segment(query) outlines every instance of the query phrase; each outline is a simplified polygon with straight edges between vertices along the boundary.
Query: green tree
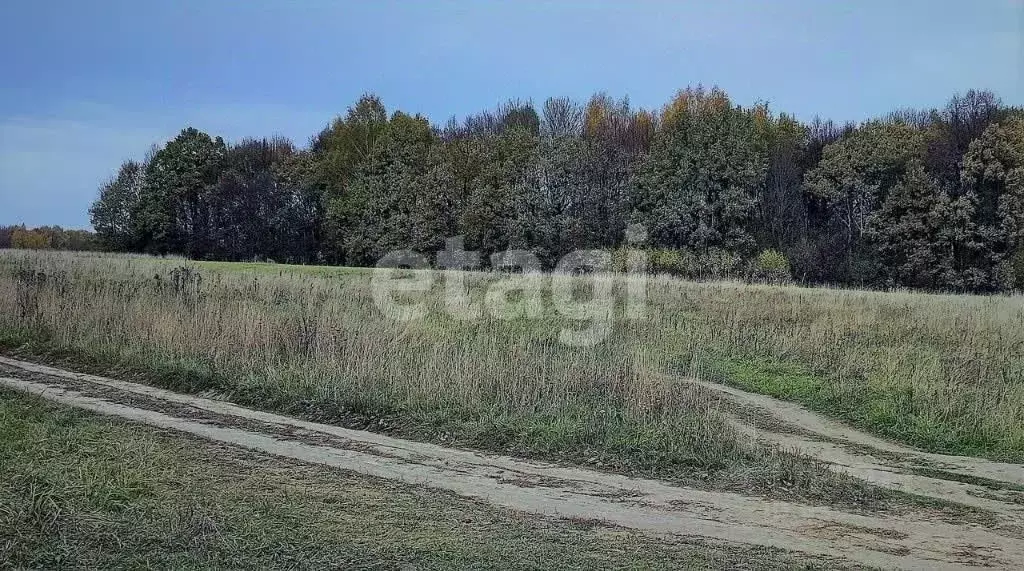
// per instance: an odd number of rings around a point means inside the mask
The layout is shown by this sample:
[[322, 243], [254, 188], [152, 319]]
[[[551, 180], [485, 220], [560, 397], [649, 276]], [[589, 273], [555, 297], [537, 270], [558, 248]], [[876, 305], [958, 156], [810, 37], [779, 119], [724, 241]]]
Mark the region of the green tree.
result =
[[510, 248], [527, 249], [535, 247], [536, 204], [532, 202], [531, 188], [535, 190], [538, 138], [530, 129], [514, 128], [495, 135], [485, 135], [474, 149], [478, 151], [479, 167], [474, 170], [468, 193], [464, 199], [458, 226], [460, 234], [464, 234], [467, 249], [480, 250], [485, 257]]
[[417, 219], [416, 211], [430, 165], [429, 158], [435, 136], [427, 120], [419, 116], [412, 116], [397, 111], [383, 130], [369, 157], [361, 164], [340, 196], [334, 196], [329, 206], [329, 215], [336, 228], [344, 228], [341, 244], [345, 262], [362, 265], [373, 264], [390, 251], [415, 247], [416, 230], [412, 225]]
[[773, 118], [764, 109], [754, 116], [758, 139], [768, 159], [765, 180], [758, 190], [756, 218], [753, 232], [760, 246], [786, 251], [807, 237], [808, 217], [802, 186], [804, 168], [801, 163], [801, 155], [808, 138], [808, 129], [794, 118], [784, 114]]
[[0, 249], [12, 248], [12, 239], [14, 231], [19, 229], [23, 229], [23, 226], [0, 226]]
[[908, 167], [907, 172], [891, 190], [882, 206], [872, 217], [868, 226], [868, 236], [877, 249], [884, 264], [884, 272], [891, 284], [930, 289], [953, 289], [963, 286], [955, 270], [954, 253], [956, 230], [953, 208], [949, 195], [934, 178], [927, 174], [922, 163], [915, 162]]
[[827, 221], [826, 234], [831, 233], [838, 242], [837, 268], [832, 272], [842, 280], [863, 283], [875, 280], [879, 269], [872, 250], [863, 238], [874, 212], [886, 199], [890, 191], [904, 177], [910, 162], [923, 160], [924, 138], [920, 130], [903, 122], [871, 121], [823, 148], [821, 161], [805, 175], [804, 186], [809, 196], [822, 204]]
[[1024, 118], [1014, 117], [1003, 123], [990, 125], [978, 138], [971, 142], [962, 162], [961, 179], [966, 199], [974, 203], [974, 241], [982, 244], [967, 263], [975, 268], [977, 276], [975, 288], [992, 290], [1010, 287], [1021, 287], [1021, 278], [1015, 269], [1020, 250], [1024, 247]]
[[381, 100], [373, 94], [365, 94], [349, 109], [344, 117], [338, 117], [314, 138], [311, 145], [313, 165], [311, 182], [321, 195], [324, 207], [322, 234], [325, 253], [330, 261], [341, 261], [344, 255], [345, 243], [356, 239], [345, 236], [348, 231], [344, 224], [348, 219], [346, 190], [360, 168], [375, 152], [378, 142], [388, 125], [387, 111]]
[[325, 200], [322, 186], [318, 184], [316, 159], [311, 151], [302, 150], [284, 156], [272, 164], [273, 177], [284, 202], [277, 211], [277, 221], [278, 233], [281, 241], [277, 245], [276, 258], [294, 262], [308, 263], [325, 261], [323, 249], [323, 224], [325, 213]]
[[662, 125], [655, 138], [649, 157], [640, 168], [634, 182], [633, 207], [635, 220], [646, 225], [654, 245], [673, 248], [690, 248], [703, 253], [714, 247], [744, 253], [751, 251], [754, 245], [750, 222], [755, 213], [756, 197], [767, 170], [767, 157], [756, 141], [755, 121], [751, 113], [732, 105], [725, 93], [716, 89], [709, 91], [691, 88], [679, 93], [662, 113]]
[[51, 236], [47, 233], [37, 229], [27, 229], [23, 227], [14, 229], [12, 233], [11, 244], [12, 248], [38, 250], [51, 248]]
[[540, 117], [530, 101], [524, 102], [517, 100], [511, 100], [498, 110], [501, 118], [501, 127], [503, 131], [514, 129], [521, 129], [535, 136], [539, 134], [540, 130]]
[[[597, 93], [584, 106], [565, 98], [549, 98], [539, 110], [518, 99], [436, 129], [423, 117], [388, 112], [377, 96], [365, 95], [311, 139], [308, 151], [279, 140], [246, 140], [230, 146], [190, 127], [139, 164], [128, 162], [101, 189], [89, 213], [104, 247], [222, 259], [266, 259], [368, 265], [390, 250], [411, 248], [426, 253], [443, 249], [447, 237], [464, 236], [466, 246], [488, 256], [509, 248], [533, 250], [549, 268], [569, 250], [620, 247], [628, 221], [642, 222], [661, 269], [701, 278], [720, 277], [764, 266], [756, 251], [785, 262], [800, 281], [991, 291], [1024, 286], [1024, 110], [1005, 106], [990, 92], [971, 91], [934, 110], [903, 109], [857, 126], [818, 120], [803, 124], [784, 114], [773, 115], [763, 103], [741, 109], [722, 90], [697, 87], [681, 91], [657, 114], [632, 108], [628, 100]], [[91, 233], [49, 227], [22, 231], [21, 243], [39, 238], [54, 248], [93, 248]], [[14, 241], [15, 228], [0, 229], [0, 248]]]
[[239, 260], [266, 259], [289, 261], [303, 261], [311, 259], [315, 246], [309, 242], [314, 231], [309, 227], [316, 223], [316, 198], [299, 179], [286, 178], [295, 173], [284, 172], [280, 166], [298, 153], [291, 142], [281, 138], [266, 140], [244, 140], [226, 151], [221, 164], [221, 174], [208, 199], [211, 224], [210, 254], [219, 259]]
[[980, 137], [989, 126], [1008, 118], [1008, 110], [994, 94], [988, 91], [970, 90], [964, 94], [956, 94], [951, 98], [943, 109], [930, 111], [925, 128], [927, 140], [927, 151], [926, 168], [944, 183], [952, 185], [959, 183], [962, 161], [972, 141]]
[[136, 233], [139, 228], [138, 222], [135, 218], [139, 210], [146, 165], [132, 160], [122, 164], [116, 177], [107, 182], [100, 188], [99, 195], [90, 208], [89, 212], [92, 225], [98, 235], [98, 239], [105, 249], [117, 251], [129, 251], [137, 248], [141, 239]]
[[645, 110], [633, 110], [627, 98], [616, 101], [602, 93], [597, 93], [587, 104], [584, 119], [584, 139], [587, 145], [583, 150], [582, 177], [585, 187], [574, 202], [575, 220], [583, 243], [588, 247], [613, 247], [622, 241], [630, 214], [631, 192], [637, 170], [647, 157], [654, 139], [657, 125], [654, 115]]
[[[598, 146], [577, 135], [564, 134], [560, 135], [546, 134], [541, 138], [538, 148], [536, 177], [531, 183], [533, 197], [531, 201], [536, 211], [536, 246], [544, 262], [549, 265], [570, 251], [596, 247], [602, 244], [604, 226], [592, 224], [593, 218], [601, 208], [602, 197], [607, 193], [591, 175], [596, 173]], [[615, 225], [620, 221], [606, 218], [605, 225]]]
[[84, 251], [97, 249], [98, 245], [95, 233], [85, 230], [65, 229], [59, 226], [45, 226], [34, 229], [34, 232], [41, 234], [45, 237], [46, 247], [50, 249], [69, 251]]
[[142, 187], [137, 221], [141, 247], [146, 251], [159, 254], [175, 253], [197, 258], [205, 257], [211, 248], [210, 233], [209, 196], [219, 177], [221, 162], [227, 147], [220, 137], [214, 138], [190, 126], [153, 155], [147, 166]]

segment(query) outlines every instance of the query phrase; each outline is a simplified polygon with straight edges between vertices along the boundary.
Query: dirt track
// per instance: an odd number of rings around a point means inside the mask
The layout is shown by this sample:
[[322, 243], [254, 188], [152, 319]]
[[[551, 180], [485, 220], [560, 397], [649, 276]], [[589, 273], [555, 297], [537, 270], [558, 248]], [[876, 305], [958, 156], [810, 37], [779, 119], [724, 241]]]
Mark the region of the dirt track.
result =
[[736, 388], [701, 380], [691, 380], [690, 382], [724, 394], [740, 403], [753, 406], [789, 425], [823, 438], [842, 442], [904, 457], [907, 461], [916, 461], [921, 465], [928, 465], [954, 473], [1024, 486], [1024, 467], [1014, 464], [1001, 463], [979, 458], [946, 455], [922, 452], [862, 432], [808, 410], [800, 405], [759, 394], [749, 393]]
[[[1024, 541], [1020, 536], [1021, 506], [993, 495], [977, 496], [976, 486], [916, 476], [900, 470], [892, 455], [926, 458], [948, 470], [1013, 484], [1024, 481], [1022, 466], [920, 453], [861, 434], [800, 409], [786, 420], [808, 432], [829, 437], [829, 441], [746, 429], [753, 436], [807, 449], [855, 475], [897, 487], [946, 499], [956, 497], [998, 514], [1004, 523], [994, 530], [971, 524], [954, 525], [926, 517], [925, 512], [896, 516], [864, 516], [830, 508], [679, 487], [660, 482], [460, 450], [298, 420], [244, 408], [232, 404], [91, 375], [85, 375], [0, 357], [0, 385], [38, 395], [64, 404], [288, 458], [440, 489], [539, 515], [595, 520], [654, 533], [777, 547], [817, 555], [839, 557], [874, 566], [916, 569], [987, 567], [1014, 568], [1024, 567]], [[884, 460], [841, 446], [843, 441], [887, 452]], [[736, 391], [730, 396], [742, 402], [763, 398]], [[709, 388], [734, 391], [708, 384]], [[758, 406], [776, 403], [758, 401]]]

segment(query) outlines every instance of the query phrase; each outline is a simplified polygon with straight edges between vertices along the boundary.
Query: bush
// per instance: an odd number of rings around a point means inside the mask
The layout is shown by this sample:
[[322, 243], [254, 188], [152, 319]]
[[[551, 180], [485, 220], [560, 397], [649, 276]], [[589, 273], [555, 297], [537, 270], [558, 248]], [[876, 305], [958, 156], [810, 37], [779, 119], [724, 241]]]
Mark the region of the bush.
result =
[[714, 280], [740, 277], [742, 273], [741, 258], [736, 254], [723, 250], [711, 249], [703, 253], [682, 249], [657, 249], [649, 251], [649, 266], [651, 274], [666, 273], [676, 276], [694, 280]]
[[681, 273], [686, 277], [697, 280], [716, 280], [742, 277], [742, 260], [740, 256], [732, 252], [718, 249], [710, 249], [703, 253], [688, 251], [683, 252]]
[[789, 283], [793, 280], [789, 261], [783, 253], [774, 249], [768, 249], [763, 251], [751, 262], [750, 271], [750, 280], [759, 282], [776, 284], [783, 283]]
[[16, 249], [47, 249], [51, 248], [51, 241], [50, 237], [38, 230], [15, 229], [12, 234], [11, 239], [11, 246]]
[[662, 273], [666, 273], [674, 275], [679, 275], [681, 268], [681, 257], [679, 251], [670, 249], [658, 249], [650, 252], [649, 264], [651, 273], [657, 274]]

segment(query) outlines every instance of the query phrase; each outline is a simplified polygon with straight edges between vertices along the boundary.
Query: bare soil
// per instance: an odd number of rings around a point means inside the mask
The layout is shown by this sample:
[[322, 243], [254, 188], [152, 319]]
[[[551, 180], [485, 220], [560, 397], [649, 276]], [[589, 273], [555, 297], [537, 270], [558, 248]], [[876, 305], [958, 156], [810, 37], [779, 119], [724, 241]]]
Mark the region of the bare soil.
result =
[[[1020, 536], [1021, 506], [1016, 500], [1014, 487], [1024, 483], [1024, 467], [977, 459], [926, 454], [861, 433], [788, 403], [703, 382], [743, 404], [756, 405], [812, 437], [743, 428], [750, 437], [763, 439], [800, 450], [876, 484], [961, 503], [997, 514], [1000, 524], [987, 527], [972, 523], [952, 524], [924, 511], [902, 514], [863, 515], [837, 509], [675, 486], [662, 482], [450, 448], [310, 422], [241, 407], [229, 403], [0, 357], [6, 371], [0, 377], [0, 385], [42, 396], [59, 403], [315, 465], [323, 465], [410, 484], [423, 485], [537, 515], [592, 521], [661, 535], [775, 547], [809, 554], [837, 557], [872, 566], [913, 569], [990, 567], [1011, 569], [1024, 567], [1024, 541]], [[1007, 485], [1006, 489], [922, 475], [912, 470], [924, 464], [966, 479], [977, 478]]]

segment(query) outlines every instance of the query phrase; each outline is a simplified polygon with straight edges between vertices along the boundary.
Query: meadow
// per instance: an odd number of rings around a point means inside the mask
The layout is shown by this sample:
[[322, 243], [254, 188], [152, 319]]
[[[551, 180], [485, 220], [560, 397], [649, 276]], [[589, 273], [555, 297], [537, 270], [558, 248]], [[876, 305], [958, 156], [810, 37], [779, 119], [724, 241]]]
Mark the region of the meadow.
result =
[[[687, 382], [688, 377], [707, 378], [802, 403], [889, 438], [936, 452], [976, 455], [1007, 461], [1024, 461], [1024, 299], [1019, 296], [960, 296], [685, 281], [659, 276], [648, 280], [646, 319], [622, 319], [623, 304], [615, 305], [613, 326], [604, 341], [585, 348], [559, 342], [559, 331], [580, 326], [552, 309], [548, 294], [539, 318], [457, 320], [444, 311], [439, 282], [424, 296], [430, 309], [424, 319], [402, 322], [386, 319], [373, 301], [370, 270], [194, 262], [138, 256], [0, 251], [0, 344], [7, 352], [59, 360], [184, 391], [214, 394], [244, 403], [324, 421], [450, 444], [673, 478], [702, 485], [855, 503], [872, 501], [878, 492], [798, 456], [748, 442], [734, 434], [721, 414], [728, 406], [718, 397]], [[481, 300], [495, 276], [479, 273], [465, 275], [473, 299]], [[584, 297], [593, 278], [579, 275], [574, 285]]]

